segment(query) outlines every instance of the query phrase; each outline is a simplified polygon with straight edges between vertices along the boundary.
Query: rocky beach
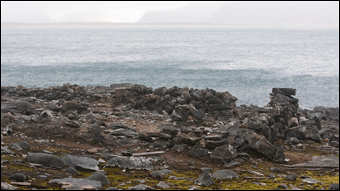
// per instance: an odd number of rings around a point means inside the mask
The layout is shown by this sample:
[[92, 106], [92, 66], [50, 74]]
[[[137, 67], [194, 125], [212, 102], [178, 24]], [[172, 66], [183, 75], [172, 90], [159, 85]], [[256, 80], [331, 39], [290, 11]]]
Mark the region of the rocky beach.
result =
[[286, 88], [273, 88], [268, 97], [268, 104], [263, 107], [252, 105], [236, 105], [237, 98], [228, 92], [219, 92], [208, 88], [200, 90], [186, 87], [160, 87], [155, 89], [138, 84], [123, 83], [106, 86], [83, 86], [67, 84], [45, 88], [16, 86], [1, 87], [1, 189], [11, 190], [16, 189], [61, 189], [72, 190], [77, 189], [138, 190], [161, 189], [186, 190], [217, 189], [240, 190], [244, 189], [339, 190], [339, 107], [333, 108], [318, 106], [312, 110], [300, 109], [298, 98], [294, 98], [298, 89]]

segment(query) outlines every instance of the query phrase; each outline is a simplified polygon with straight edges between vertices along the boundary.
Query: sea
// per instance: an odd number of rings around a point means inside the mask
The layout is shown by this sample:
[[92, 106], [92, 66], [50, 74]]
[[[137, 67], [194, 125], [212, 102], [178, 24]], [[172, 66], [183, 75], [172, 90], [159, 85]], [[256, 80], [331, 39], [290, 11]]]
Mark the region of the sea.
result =
[[265, 106], [270, 100], [270, 94], [273, 87], [284, 88], [296, 88], [295, 98], [299, 99], [300, 109], [312, 109], [316, 106], [339, 107], [339, 26], [288, 26], [262, 25], [120, 25], [42, 26], [1, 26], [1, 86], [9, 86], [40, 87], [61, 86], [68, 83], [84, 86], [108, 86], [114, 83], [129, 83], [142, 84], [152, 88], [165, 87], [169, 88], [174, 86], [201, 89], [209, 88], [218, 91], [227, 91], [237, 98], [237, 105], [251, 105]]

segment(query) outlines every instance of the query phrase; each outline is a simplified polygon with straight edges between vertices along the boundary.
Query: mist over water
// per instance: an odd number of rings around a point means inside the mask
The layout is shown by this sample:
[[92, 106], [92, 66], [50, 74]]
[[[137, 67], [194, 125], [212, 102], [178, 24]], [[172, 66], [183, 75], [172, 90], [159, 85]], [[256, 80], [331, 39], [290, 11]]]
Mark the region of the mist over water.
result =
[[248, 104], [263, 106], [269, 102], [269, 94], [273, 87], [283, 87], [296, 88], [300, 106], [304, 109], [310, 109], [320, 105], [328, 107], [339, 107], [339, 27], [331, 27], [231, 26], [190, 25], [186, 26], [156, 25], [119, 25], [115, 26], [45, 26], [1, 27], [1, 86], [16, 86], [20, 84], [26, 87], [39, 87], [60, 86], [66, 83], [82, 85], [101, 85], [108, 86], [113, 83], [136, 83], [155, 88], [163, 86], [193, 87], [199, 89], [211, 88], [217, 91], [228, 91], [233, 95], [238, 98], [237, 105]]

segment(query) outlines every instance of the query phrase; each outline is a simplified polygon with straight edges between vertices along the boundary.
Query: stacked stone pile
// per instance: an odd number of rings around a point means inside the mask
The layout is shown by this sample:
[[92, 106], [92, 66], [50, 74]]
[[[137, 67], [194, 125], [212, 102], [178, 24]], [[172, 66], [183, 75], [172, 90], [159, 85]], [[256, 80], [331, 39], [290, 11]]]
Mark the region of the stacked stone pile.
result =
[[[204, 117], [208, 115], [220, 120], [224, 119], [227, 120], [235, 115], [236, 100], [238, 100], [228, 92], [217, 92], [211, 89], [207, 88], [204, 90], [200, 90], [186, 87], [184, 88], [179, 88], [176, 86], [168, 89], [164, 87], [157, 88], [153, 90], [142, 85], [127, 85], [117, 88], [112, 91], [112, 98], [111, 102], [113, 106], [116, 106], [123, 103], [129, 103], [132, 108], [139, 109], [150, 110], [160, 114], [171, 115], [173, 121], [181, 121], [179, 122], [193, 121], [197, 124], [204, 122], [209, 122], [209, 118], [204, 119]], [[111, 87], [116, 87], [116, 85], [111, 85]]]
[[[10, 129], [8, 125], [15, 119], [34, 122], [38, 124], [46, 124], [57, 127], [61, 125], [78, 130], [75, 134], [80, 138], [90, 142], [101, 143], [111, 143], [112, 137], [119, 137], [119, 144], [134, 145], [137, 139], [148, 143], [154, 148], [170, 149], [181, 152], [187, 152], [196, 158], [208, 158], [215, 160], [230, 161], [248, 151], [254, 150], [266, 156], [273, 161], [281, 163], [285, 160], [282, 147], [276, 144], [277, 140], [282, 139], [293, 145], [302, 144], [308, 141], [319, 142], [323, 139], [328, 139], [330, 144], [337, 148], [339, 144], [339, 128], [335, 126], [323, 126], [322, 121], [331, 120], [338, 123], [339, 108], [332, 108], [316, 107], [313, 111], [301, 110], [298, 104], [298, 99], [291, 97], [296, 94], [296, 90], [288, 88], [273, 88], [270, 102], [264, 107], [241, 105], [236, 108], [236, 98], [227, 92], [217, 92], [208, 88], [201, 90], [190, 88], [179, 88], [175, 86], [171, 88], [162, 87], [154, 89], [142, 85], [125, 83], [127, 84], [112, 84], [108, 87], [102, 86], [82, 86], [66, 84], [60, 86], [47, 88], [1, 87], [1, 123], [6, 129]], [[132, 117], [136, 119], [145, 119], [145, 111], [152, 111], [153, 115], [147, 114], [150, 118], [155, 117], [163, 119], [168, 118], [169, 123], [159, 126], [160, 132], [138, 133], [134, 127], [128, 127], [123, 125], [107, 123], [96, 119], [105, 119], [114, 115], [124, 117]], [[114, 112], [108, 112], [96, 111], [94, 105], [106, 107], [111, 107]], [[9, 135], [12, 131], [6, 130]]]

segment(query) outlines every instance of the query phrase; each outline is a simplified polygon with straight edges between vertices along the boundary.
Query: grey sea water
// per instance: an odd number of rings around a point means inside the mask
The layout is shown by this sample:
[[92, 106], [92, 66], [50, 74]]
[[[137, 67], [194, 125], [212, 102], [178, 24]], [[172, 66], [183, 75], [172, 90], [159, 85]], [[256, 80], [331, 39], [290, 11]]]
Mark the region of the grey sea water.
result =
[[273, 87], [281, 87], [296, 88], [300, 106], [304, 109], [311, 109], [316, 106], [339, 107], [339, 27], [311, 26], [300, 27], [292, 26], [252, 26], [200, 25], [112, 25], [110, 26], [37, 26], [1, 27], [1, 86], [16, 86], [20, 84], [26, 87], [39, 87], [60, 86], [66, 83], [82, 85], [101, 85], [108, 86], [113, 83], [136, 83], [155, 88], [163, 86], [193, 87], [199, 89], [211, 88], [217, 91], [228, 91], [233, 95], [238, 98], [237, 105], [248, 104], [263, 106], [269, 102], [269, 94]]

